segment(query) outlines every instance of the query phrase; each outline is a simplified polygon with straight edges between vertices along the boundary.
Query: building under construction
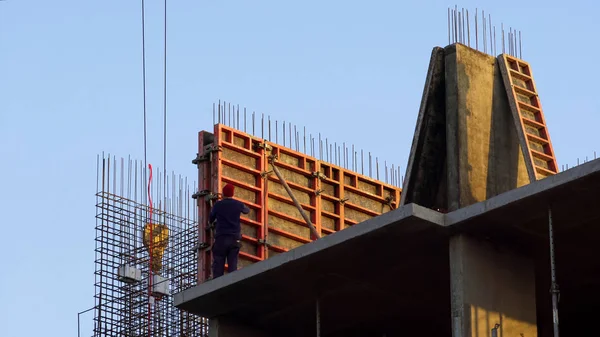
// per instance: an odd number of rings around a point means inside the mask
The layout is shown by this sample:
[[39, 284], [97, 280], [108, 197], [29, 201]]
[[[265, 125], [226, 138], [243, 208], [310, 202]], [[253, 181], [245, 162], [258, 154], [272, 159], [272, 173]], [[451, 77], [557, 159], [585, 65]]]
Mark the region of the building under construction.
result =
[[[388, 166], [351, 147], [304, 134], [290, 124], [279, 125], [220, 103], [213, 109], [214, 129], [198, 133], [198, 152], [192, 163], [198, 167], [198, 181], [190, 188], [185, 178], [147, 169], [140, 161], [103, 157], [98, 164], [95, 336], [400, 336], [411, 334], [429, 336], [530, 336], [589, 335], [595, 330], [593, 318], [600, 312], [600, 269], [596, 205], [600, 183], [600, 159], [559, 172], [530, 63], [521, 59], [519, 39], [511, 32], [497, 54], [495, 37], [472, 46], [470, 24], [449, 11], [449, 46], [433, 48], [409, 159], [403, 178], [397, 166]], [[211, 205], [218, 200], [225, 182], [236, 186], [236, 198], [248, 205], [250, 213], [242, 217], [243, 244], [239, 270], [212, 280], [210, 273], [212, 232], [207, 220]]]

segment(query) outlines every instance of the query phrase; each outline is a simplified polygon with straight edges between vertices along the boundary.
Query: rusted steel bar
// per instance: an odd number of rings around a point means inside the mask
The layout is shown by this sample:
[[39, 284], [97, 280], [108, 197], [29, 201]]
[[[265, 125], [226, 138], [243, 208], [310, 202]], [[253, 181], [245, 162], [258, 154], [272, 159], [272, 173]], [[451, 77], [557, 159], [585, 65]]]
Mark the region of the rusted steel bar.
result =
[[268, 159], [272, 166], [273, 171], [277, 176], [283, 186], [292, 200], [306, 222], [310, 229], [312, 233], [315, 237], [320, 238], [319, 234], [302, 207], [294, 195], [292, 191], [276, 166], [275, 163], [276, 159], [272, 156]]

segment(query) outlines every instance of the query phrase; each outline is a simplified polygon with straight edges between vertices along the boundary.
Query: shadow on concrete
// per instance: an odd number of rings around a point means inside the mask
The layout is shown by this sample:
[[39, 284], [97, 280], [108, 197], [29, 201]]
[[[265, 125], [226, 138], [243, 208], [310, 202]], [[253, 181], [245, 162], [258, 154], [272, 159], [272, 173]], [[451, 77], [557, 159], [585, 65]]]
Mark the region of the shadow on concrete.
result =
[[428, 208], [437, 209], [447, 209], [446, 174], [445, 166], [446, 160], [446, 138], [445, 81], [444, 48], [437, 47], [433, 49], [428, 70], [422, 101], [418, 116], [406, 172], [405, 183], [402, 193], [402, 204], [415, 203]]

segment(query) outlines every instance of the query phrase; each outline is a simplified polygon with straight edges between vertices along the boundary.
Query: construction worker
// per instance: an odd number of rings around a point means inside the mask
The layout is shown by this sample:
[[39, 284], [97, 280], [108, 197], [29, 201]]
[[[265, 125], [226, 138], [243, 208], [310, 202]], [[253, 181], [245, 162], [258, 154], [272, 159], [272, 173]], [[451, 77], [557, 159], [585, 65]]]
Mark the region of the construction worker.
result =
[[237, 200], [233, 199], [234, 191], [234, 186], [230, 184], [226, 184], [223, 189], [223, 198], [214, 204], [211, 210], [209, 218], [210, 224], [216, 222], [215, 240], [212, 248], [213, 256], [213, 264], [212, 266], [213, 278], [221, 277], [224, 273], [225, 261], [227, 260], [229, 274], [237, 269], [238, 256], [241, 246], [241, 234], [240, 215], [249, 213], [249, 208], [243, 203]]

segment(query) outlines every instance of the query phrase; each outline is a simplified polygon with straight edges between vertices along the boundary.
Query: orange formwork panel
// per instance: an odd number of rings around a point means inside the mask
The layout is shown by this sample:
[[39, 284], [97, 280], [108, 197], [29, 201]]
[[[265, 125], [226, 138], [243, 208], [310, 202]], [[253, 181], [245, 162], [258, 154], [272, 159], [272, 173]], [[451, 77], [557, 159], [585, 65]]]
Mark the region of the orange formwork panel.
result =
[[502, 54], [497, 57], [499, 63], [519, 139], [524, 152], [525, 160], [530, 180], [532, 182], [558, 173], [558, 167], [544, 115], [541, 103], [530, 66], [527, 62], [506, 54]]
[[210, 274], [212, 236], [208, 224], [209, 205], [220, 197], [222, 188], [227, 182], [236, 186], [235, 198], [244, 202], [252, 210], [241, 218], [243, 246], [240, 253], [239, 268], [292, 249], [316, 239], [300, 212], [273, 170], [274, 164], [321, 237], [330, 234], [384, 213], [399, 206], [401, 189], [341, 167], [317, 159], [305, 154], [221, 124], [215, 124], [214, 135], [202, 130], [199, 135], [199, 152], [196, 161], [199, 171], [199, 190], [197, 194], [200, 228], [200, 248], [202, 252], [199, 256], [199, 282], [205, 281]]
[[[198, 144], [199, 151], [196, 159], [192, 162], [198, 166], [198, 192], [191, 196], [197, 200], [199, 219], [199, 224], [207, 224], [208, 220], [208, 215], [210, 211], [210, 203], [217, 197], [210, 192], [212, 188], [211, 173], [212, 169], [210, 165], [212, 160], [212, 156], [215, 151], [213, 146], [214, 136], [211, 132], [203, 131], [199, 133]], [[210, 233], [205, 225], [200, 225], [198, 228], [199, 255], [198, 262], [198, 280], [205, 279], [210, 275], [210, 251], [206, 249], [205, 245], [212, 240]]]

